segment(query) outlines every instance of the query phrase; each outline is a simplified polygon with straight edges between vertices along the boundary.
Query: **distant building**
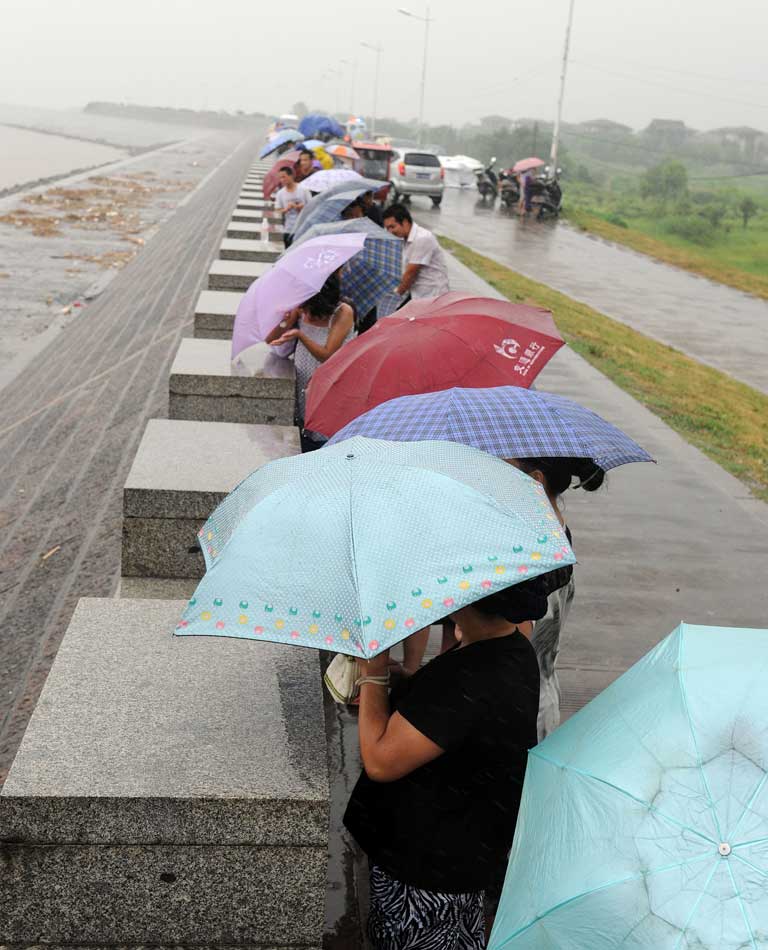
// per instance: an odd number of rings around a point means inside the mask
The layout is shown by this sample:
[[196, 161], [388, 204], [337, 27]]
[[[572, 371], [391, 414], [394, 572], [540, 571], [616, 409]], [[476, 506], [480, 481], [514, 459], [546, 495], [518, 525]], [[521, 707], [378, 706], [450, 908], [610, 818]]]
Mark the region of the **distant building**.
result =
[[605, 134], [616, 133], [631, 134], [633, 131], [631, 127], [612, 120], [599, 118], [578, 123], [573, 127], [581, 131], [590, 134]]
[[768, 155], [768, 134], [756, 129], [744, 126], [724, 127], [705, 132], [703, 137], [722, 146], [731, 146], [736, 148], [740, 157], [747, 162], [765, 160]]
[[671, 149], [678, 148], [686, 143], [689, 139], [697, 134], [694, 130], [688, 128], [682, 120], [658, 119], [653, 119], [641, 134], [645, 138], [650, 140], [659, 147]]

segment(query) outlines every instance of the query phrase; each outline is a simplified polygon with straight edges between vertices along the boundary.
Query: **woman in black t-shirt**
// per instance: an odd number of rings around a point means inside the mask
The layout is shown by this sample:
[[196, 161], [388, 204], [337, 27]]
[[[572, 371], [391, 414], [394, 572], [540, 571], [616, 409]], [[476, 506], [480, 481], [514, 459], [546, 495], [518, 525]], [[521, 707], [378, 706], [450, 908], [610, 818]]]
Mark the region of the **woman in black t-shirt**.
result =
[[534, 649], [518, 627], [544, 615], [547, 606], [545, 582], [539, 577], [496, 593], [452, 614], [461, 640], [458, 646], [434, 659], [388, 695], [388, 653], [361, 663], [359, 734], [364, 770], [352, 794], [343, 821], [368, 856], [371, 875], [369, 934], [376, 950], [479, 950], [485, 946], [483, 894], [503, 873], [514, 832], [528, 749], [535, 745], [540, 675]]

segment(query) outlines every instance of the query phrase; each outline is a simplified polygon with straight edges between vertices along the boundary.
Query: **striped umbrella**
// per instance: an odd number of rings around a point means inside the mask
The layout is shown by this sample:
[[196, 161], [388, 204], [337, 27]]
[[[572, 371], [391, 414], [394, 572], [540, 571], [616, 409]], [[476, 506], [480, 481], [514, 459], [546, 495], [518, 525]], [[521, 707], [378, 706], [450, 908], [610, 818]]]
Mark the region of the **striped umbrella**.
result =
[[343, 295], [351, 299], [361, 317], [366, 315], [384, 296], [392, 293], [399, 283], [402, 272], [402, 256], [403, 242], [391, 235], [368, 218], [350, 220], [311, 226], [292, 246], [288, 254], [308, 240], [337, 234], [354, 233], [365, 234], [365, 243], [362, 250], [349, 260], [342, 270], [341, 288]]
[[597, 414], [566, 398], [549, 393], [511, 386], [501, 386], [492, 388], [457, 388], [395, 398], [380, 404], [352, 421], [332, 437], [331, 443], [356, 436], [395, 441], [443, 440], [462, 443], [503, 458], [538, 458], [561, 457], [590, 458], [605, 471], [632, 462], [654, 461], [650, 455], [623, 432]]

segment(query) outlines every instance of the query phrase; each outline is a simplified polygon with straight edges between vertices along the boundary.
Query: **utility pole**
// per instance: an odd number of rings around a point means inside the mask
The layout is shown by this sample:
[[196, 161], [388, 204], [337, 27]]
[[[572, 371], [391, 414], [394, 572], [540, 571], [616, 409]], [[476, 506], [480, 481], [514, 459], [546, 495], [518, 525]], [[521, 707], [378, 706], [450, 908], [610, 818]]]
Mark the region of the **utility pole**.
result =
[[430, 8], [427, 4], [425, 14], [426, 15], [422, 16], [413, 13], [403, 8], [398, 8], [398, 12], [405, 16], [418, 20], [424, 23], [424, 42], [420, 99], [419, 119], [418, 126], [418, 144], [423, 144], [424, 112], [424, 103], [426, 78], [429, 30], [430, 23], [435, 21], [430, 16]]
[[551, 174], [557, 178], [557, 161], [560, 131], [567, 69], [575, 0], [570, 0], [562, 63], [560, 82], [560, 90], [556, 118], [554, 127], [550, 157]]
[[383, 51], [383, 47], [365, 42], [361, 42], [361, 46], [374, 51], [376, 55], [375, 75], [373, 97], [373, 105], [372, 122], [371, 137], [375, 139], [377, 114], [378, 108], [378, 93], [380, 69], [380, 58]]

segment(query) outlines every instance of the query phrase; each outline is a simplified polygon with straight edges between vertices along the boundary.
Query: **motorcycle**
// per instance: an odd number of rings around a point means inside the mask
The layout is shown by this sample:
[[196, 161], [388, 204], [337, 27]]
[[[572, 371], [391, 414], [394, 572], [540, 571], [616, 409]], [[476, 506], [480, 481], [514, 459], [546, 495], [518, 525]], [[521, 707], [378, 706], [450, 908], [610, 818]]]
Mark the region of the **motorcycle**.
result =
[[531, 184], [531, 200], [532, 210], [538, 219], [558, 216], [562, 206], [562, 192], [557, 178], [537, 178]]
[[488, 165], [483, 169], [478, 169], [475, 173], [477, 180], [477, 188], [484, 202], [488, 198], [495, 199], [498, 193], [498, 177], [493, 168], [496, 161], [496, 157], [492, 157]]
[[502, 202], [508, 209], [512, 209], [516, 207], [519, 201], [520, 196], [519, 183], [517, 176], [510, 168], [500, 172], [499, 177], [500, 197]]

